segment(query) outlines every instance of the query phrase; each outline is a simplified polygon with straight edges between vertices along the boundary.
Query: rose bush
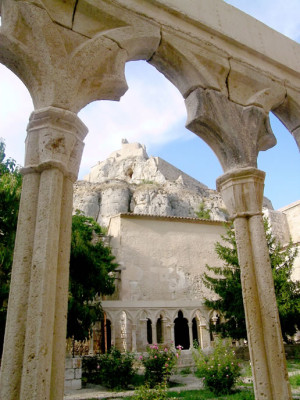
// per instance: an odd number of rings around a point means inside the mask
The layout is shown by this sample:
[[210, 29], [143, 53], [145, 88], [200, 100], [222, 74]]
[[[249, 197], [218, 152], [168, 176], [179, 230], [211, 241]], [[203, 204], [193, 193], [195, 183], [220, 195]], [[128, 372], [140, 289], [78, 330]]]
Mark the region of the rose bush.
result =
[[160, 383], [168, 381], [173, 370], [176, 364], [180, 354], [181, 348], [179, 345], [177, 349], [173, 349], [168, 345], [151, 344], [147, 348], [147, 354], [140, 356], [140, 359], [145, 368], [145, 381], [150, 385], [148, 386], [153, 387]]
[[203, 378], [203, 385], [216, 395], [229, 393], [236, 382], [236, 381], [241, 374], [241, 368], [234, 351], [230, 348], [230, 344], [229, 340], [223, 340], [217, 339], [214, 348], [213, 352], [209, 355], [204, 354], [200, 348], [194, 352], [194, 356], [197, 369], [196, 374], [199, 378]]

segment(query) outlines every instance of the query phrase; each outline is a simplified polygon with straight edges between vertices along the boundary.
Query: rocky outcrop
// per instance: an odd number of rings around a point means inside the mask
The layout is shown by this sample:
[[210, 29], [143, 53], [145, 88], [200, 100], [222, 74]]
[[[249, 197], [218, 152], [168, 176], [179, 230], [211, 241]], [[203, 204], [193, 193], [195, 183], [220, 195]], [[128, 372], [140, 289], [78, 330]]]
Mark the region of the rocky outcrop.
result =
[[210, 218], [216, 220], [226, 220], [227, 214], [224, 204], [219, 193], [211, 189], [160, 158], [156, 157], [148, 157], [145, 147], [138, 143], [129, 143], [123, 139], [122, 144], [122, 149], [114, 152], [105, 160], [97, 163], [83, 180], [76, 183], [74, 189], [74, 210], [79, 209], [86, 215], [93, 217], [101, 226], [107, 226], [112, 215], [129, 212], [139, 214], [146, 214], [164, 216], [197, 217], [197, 213], [201, 207], [210, 211]]

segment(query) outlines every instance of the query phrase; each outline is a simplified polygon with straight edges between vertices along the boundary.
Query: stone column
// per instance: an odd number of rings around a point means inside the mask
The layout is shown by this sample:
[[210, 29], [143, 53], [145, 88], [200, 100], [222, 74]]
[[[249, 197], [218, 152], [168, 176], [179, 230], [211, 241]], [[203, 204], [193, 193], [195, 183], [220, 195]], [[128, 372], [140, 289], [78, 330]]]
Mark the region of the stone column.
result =
[[152, 344], [158, 343], [157, 342], [157, 336], [156, 323], [152, 322], [151, 326], [152, 332]]
[[189, 349], [192, 349], [193, 347], [193, 335], [192, 326], [193, 326], [192, 322], [190, 322], [188, 323], [189, 333], [189, 338], [190, 344]]
[[142, 318], [141, 320], [140, 318], [141, 325], [140, 332], [141, 336], [140, 341], [142, 347], [142, 351], [144, 351], [144, 349], [146, 349], [148, 343], [147, 338], [147, 318]]
[[265, 173], [255, 168], [242, 168], [222, 175], [217, 181], [218, 188], [221, 192], [225, 203], [232, 216], [234, 223], [239, 261], [241, 270], [241, 277], [250, 355], [254, 379], [255, 395], [257, 400], [267, 399], [272, 400], [292, 399], [286, 366], [283, 342], [282, 338], [269, 256], [262, 216], [263, 189]]
[[63, 399], [67, 303], [72, 209], [73, 183], [77, 177], [83, 146], [83, 140], [87, 132], [86, 128], [74, 113], [53, 107], [49, 107], [34, 112], [31, 116], [28, 127], [23, 184], [16, 241], [3, 356], [2, 363], [0, 398], [8, 400], [54, 400]]
[[175, 334], [174, 330], [175, 324], [173, 323], [170, 324], [171, 334], [171, 342], [173, 347], [175, 348]]
[[166, 343], [167, 342], [166, 338], [166, 334], [167, 320], [164, 316], [161, 321], [162, 323], [162, 343]]
[[115, 337], [116, 339], [115, 330], [115, 325], [113, 321], [111, 321], [111, 342], [112, 346], [116, 346], [116, 342]]
[[136, 344], [137, 340], [136, 333], [136, 324], [132, 324], [132, 333], [131, 331], [132, 337], [132, 346], [131, 351], [134, 352], [135, 352], [137, 348]]

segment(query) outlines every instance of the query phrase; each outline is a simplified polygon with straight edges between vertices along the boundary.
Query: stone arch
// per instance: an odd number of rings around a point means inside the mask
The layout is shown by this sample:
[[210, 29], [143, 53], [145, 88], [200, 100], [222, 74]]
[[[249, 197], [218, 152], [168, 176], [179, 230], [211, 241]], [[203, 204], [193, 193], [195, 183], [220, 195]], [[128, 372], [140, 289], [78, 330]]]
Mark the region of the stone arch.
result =
[[272, 113], [278, 118], [293, 136], [297, 144], [299, 151], [300, 149], [300, 105], [299, 107], [300, 101], [300, 94], [288, 87], [286, 99], [276, 108], [272, 109]]

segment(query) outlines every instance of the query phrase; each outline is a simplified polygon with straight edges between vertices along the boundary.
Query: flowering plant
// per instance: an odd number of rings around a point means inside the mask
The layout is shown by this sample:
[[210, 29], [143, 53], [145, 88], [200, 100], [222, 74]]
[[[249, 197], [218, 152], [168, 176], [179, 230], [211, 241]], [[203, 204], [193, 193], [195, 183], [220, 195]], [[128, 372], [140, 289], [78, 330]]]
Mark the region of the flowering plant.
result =
[[168, 381], [171, 374], [177, 362], [181, 349], [179, 345], [177, 349], [172, 349], [169, 345], [161, 344], [163, 345], [154, 344], [147, 347], [147, 352], [144, 356], [140, 356], [140, 359], [145, 368], [145, 381], [149, 383], [150, 387], [153, 387], [158, 384], [164, 382]]
[[159, 384], [152, 389], [150, 388], [148, 384], [138, 387], [133, 398], [135, 400], [167, 400], [168, 397], [167, 392], [167, 387], [166, 382], [162, 382], [164, 383]]
[[203, 382], [204, 386], [217, 395], [222, 394], [226, 394], [230, 392], [241, 372], [241, 368], [235, 355], [235, 353], [230, 347], [230, 342], [217, 339], [213, 351], [210, 355], [205, 355], [201, 349], [194, 352], [194, 356], [197, 369], [196, 374], [199, 378], [203, 378]]

